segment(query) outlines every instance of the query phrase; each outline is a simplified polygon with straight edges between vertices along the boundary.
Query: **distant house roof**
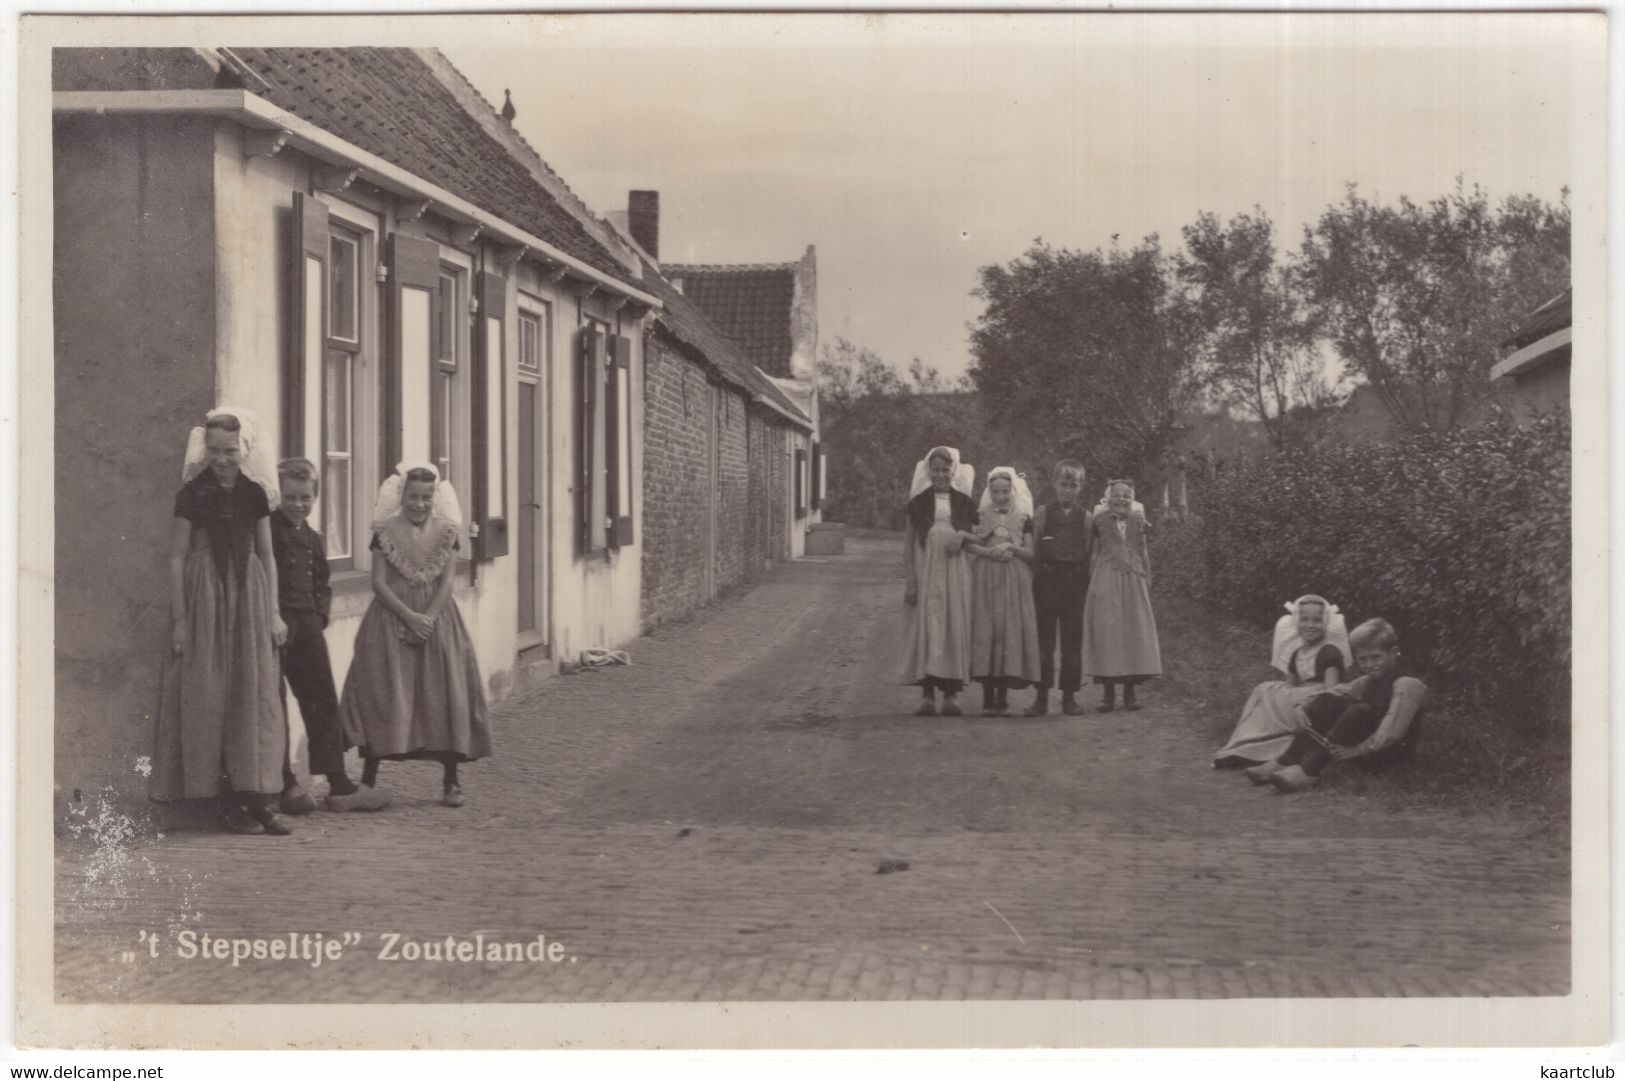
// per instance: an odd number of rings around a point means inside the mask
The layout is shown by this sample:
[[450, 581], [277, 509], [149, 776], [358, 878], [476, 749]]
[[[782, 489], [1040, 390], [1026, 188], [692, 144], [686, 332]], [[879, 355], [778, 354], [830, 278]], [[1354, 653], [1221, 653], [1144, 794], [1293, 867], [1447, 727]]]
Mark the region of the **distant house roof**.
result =
[[1530, 313], [1511, 336], [1500, 344], [1513, 352], [1495, 364], [1490, 373], [1491, 380], [1528, 375], [1535, 370], [1557, 362], [1570, 360], [1572, 355], [1572, 289], [1566, 289]]
[[788, 376], [793, 345], [792, 334], [797, 262], [777, 264], [663, 264], [666, 278], [680, 282], [681, 291], [727, 335], [740, 346], [751, 361], [765, 372]]
[[721, 377], [804, 427], [811, 428], [812, 420], [777, 385], [754, 365], [739, 344], [728, 337], [692, 300], [659, 274], [651, 264], [646, 263], [643, 287], [663, 302], [656, 326], [662, 327], [681, 343], [698, 352]]
[[[406, 48], [95, 49], [54, 51], [55, 90], [115, 90], [195, 88], [204, 76], [203, 52], [225, 66], [215, 78], [215, 85], [240, 85], [250, 93], [548, 242], [564, 253], [625, 283], [639, 282], [626, 260], [619, 259], [579, 220], [583, 210], [562, 205], [570, 196], [537, 158], [527, 162], [516, 132], [509, 146], [493, 132], [506, 123], [442, 58]], [[430, 59], [445, 66], [438, 74]]]
[[1502, 346], [1515, 349], [1521, 348], [1564, 328], [1572, 326], [1572, 289], [1566, 289], [1561, 293], [1552, 298], [1530, 313], [1509, 338], [1502, 342]]

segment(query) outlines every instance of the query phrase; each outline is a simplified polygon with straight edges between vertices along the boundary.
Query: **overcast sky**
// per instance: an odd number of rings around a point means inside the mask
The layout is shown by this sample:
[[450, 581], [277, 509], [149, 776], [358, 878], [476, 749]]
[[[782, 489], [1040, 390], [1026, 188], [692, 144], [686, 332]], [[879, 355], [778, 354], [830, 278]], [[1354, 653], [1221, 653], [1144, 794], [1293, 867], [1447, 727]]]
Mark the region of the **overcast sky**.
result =
[[1160, 232], [1166, 247], [1179, 244], [1179, 229], [1204, 209], [1227, 215], [1260, 205], [1276, 219], [1279, 243], [1290, 244], [1350, 180], [1370, 196], [1430, 198], [1450, 189], [1458, 172], [1499, 198], [1526, 191], [1555, 202], [1568, 176], [1572, 21], [1538, 16], [1435, 18], [1427, 22], [1172, 18], [1132, 24], [1106, 17], [1051, 21], [969, 17], [854, 34], [851, 23], [773, 31], [737, 17], [651, 25], [601, 19], [589, 29], [512, 20], [498, 49], [448, 46], [445, 54], [497, 105], [511, 88], [521, 131], [580, 196], [601, 213], [624, 207], [627, 189], [651, 187], [662, 194], [661, 256], [673, 262], [783, 262], [817, 245], [821, 341], [845, 336], [903, 367], [915, 355], [955, 376], [969, 363], [966, 328], [981, 311], [971, 293], [979, 266], [1015, 259], [1038, 235], [1057, 245], [1089, 249]]

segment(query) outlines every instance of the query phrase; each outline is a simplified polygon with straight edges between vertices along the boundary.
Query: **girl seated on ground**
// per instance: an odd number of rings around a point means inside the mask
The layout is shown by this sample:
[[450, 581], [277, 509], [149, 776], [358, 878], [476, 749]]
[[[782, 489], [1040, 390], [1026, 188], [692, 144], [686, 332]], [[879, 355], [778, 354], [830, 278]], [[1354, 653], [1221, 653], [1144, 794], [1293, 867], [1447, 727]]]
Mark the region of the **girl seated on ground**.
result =
[[1287, 613], [1276, 624], [1270, 662], [1281, 678], [1256, 685], [1227, 744], [1214, 755], [1214, 768], [1239, 768], [1273, 760], [1286, 751], [1298, 727], [1293, 711], [1315, 693], [1336, 687], [1353, 666], [1346, 623], [1338, 608], [1317, 595], [1308, 594], [1286, 604]]
[[1245, 771], [1255, 784], [1271, 784], [1281, 792], [1298, 792], [1310, 788], [1333, 761], [1356, 761], [1371, 770], [1385, 769], [1408, 756], [1420, 736], [1420, 717], [1427, 691], [1421, 680], [1401, 674], [1397, 632], [1386, 620], [1373, 619], [1359, 625], [1351, 634], [1354, 657], [1363, 674], [1351, 682], [1316, 694], [1296, 709], [1301, 726], [1287, 750], [1278, 758]]

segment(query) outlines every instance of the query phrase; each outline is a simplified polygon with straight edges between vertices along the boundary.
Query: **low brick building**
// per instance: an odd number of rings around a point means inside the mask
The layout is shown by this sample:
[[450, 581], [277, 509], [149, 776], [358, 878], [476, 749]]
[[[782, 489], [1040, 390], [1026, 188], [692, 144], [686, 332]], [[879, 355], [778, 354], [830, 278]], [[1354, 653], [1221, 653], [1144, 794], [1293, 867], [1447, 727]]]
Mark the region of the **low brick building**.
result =
[[767, 376], [812, 423], [806, 437], [792, 436], [790, 472], [792, 526], [787, 530], [790, 555], [803, 555], [807, 528], [820, 521], [824, 474], [823, 450], [818, 439], [820, 420], [816, 382], [817, 324], [816, 249], [810, 245], [798, 261], [772, 264], [663, 264], [662, 273], [736, 349], [745, 362]]
[[[794, 538], [807, 518], [812, 500], [809, 450], [815, 434], [815, 420], [658, 269], [658, 204], [654, 192], [634, 192], [625, 220], [631, 237], [646, 255], [643, 280], [662, 307], [644, 335], [645, 381], [643, 390], [646, 457], [643, 468], [643, 625], [647, 630], [686, 615], [775, 562], [794, 555]], [[798, 467], [806, 472], [800, 492], [796, 481]]]

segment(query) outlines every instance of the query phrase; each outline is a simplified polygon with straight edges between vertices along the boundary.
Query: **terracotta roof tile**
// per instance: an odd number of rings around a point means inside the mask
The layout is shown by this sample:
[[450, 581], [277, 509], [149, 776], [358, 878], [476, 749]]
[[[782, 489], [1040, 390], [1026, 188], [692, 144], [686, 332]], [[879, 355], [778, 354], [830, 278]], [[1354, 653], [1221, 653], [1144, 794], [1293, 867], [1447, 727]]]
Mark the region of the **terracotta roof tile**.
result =
[[461, 197], [471, 203], [543, 239], [576, 258], [623, 281], [641, 285], [531, 173], [528, 167], [485, 130], [412, 50], [389, 48], [234, 48], [231, 55], [270, 86], [252, 89], [275, 105]]
[[668, 278], [681, 280], [682, 292], [740, 347], [755, 365], [771, 375], [788, 376], [790, 372], [792, 311], [797, 263], [776, 264], [666, 264], [662, 269]]
[[663, 307], [657, 322], [682, 343], [701, 354], [720, 376], [736, 386], [766, 399], [811, 426], [810, 418], [774, 382], [761, 372], [739, 345], [724, 333], [692, 299], [679, 291], [649, 264], [645, 263], [644, 287], [662, 301]]

